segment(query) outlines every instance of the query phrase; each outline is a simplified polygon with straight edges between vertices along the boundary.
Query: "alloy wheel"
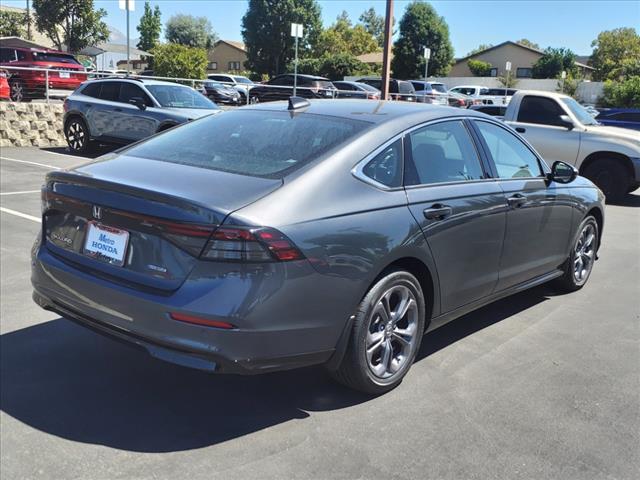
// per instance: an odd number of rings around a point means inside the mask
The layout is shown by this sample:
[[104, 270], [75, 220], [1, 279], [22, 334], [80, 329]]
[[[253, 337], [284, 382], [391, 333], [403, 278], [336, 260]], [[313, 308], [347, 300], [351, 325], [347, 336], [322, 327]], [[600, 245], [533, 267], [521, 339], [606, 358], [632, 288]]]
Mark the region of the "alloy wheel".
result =
[[588, 277], [592, 269], [595, 257], [596, 231], [593, 224], [587, 224], [583, 229], [579, 236], [574, 249], [574, 264], [573, 273], [576, 283], [580, 285], [584, 283]]
[[365, 338], [366, 356], [369, 368], [376, 377], [382, 379], [388, 379], [392, 377], [404, 367], [406, 363], [412, 359], [412, 354], [417, 341], [418, 319], [418, 306], [413, 292], [407, 287], [403, 285], [396, 285], [385, 292], [378, 300], [370, 315], [368, 331]]
[[70, 147], [75, 150], [78, 151], [82, 150], [86, 142], [86, 134], [84, 126], [78, 121], [74, 120], [69, 125], [67, 129], [67, 140]]
[[12, 101], [19, 102], [23, 100], [24, 98], [24, 88], [22, 83], [18, 81], [17, 81], [13, 83], [12, 82], [11, 87], [10, 95]]

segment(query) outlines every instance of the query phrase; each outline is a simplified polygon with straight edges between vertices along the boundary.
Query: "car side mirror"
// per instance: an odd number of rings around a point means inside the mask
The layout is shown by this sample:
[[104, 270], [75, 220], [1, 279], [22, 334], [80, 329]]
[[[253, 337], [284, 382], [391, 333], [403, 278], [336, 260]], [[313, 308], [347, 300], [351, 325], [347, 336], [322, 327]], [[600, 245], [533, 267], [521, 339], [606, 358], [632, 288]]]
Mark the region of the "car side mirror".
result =
[[565, 114], [559, 116], [560, 125], [568, 129], [568, 130], [572, 130], [575, 126], [573, 122], [569, 116]]
[[141, 110], [145, 110], [147, 106], [143, 98], [139, 97], [132, 97], [129, 101], [129, 103], [136, 106]]
[[547, 179], [558, 183], [567, 184], [575, 180], [579, 173], [577, 169], [571, 165], [567, 163], [561, 161], [557, 161], [552, 164], [551, 172], [547, 174]]

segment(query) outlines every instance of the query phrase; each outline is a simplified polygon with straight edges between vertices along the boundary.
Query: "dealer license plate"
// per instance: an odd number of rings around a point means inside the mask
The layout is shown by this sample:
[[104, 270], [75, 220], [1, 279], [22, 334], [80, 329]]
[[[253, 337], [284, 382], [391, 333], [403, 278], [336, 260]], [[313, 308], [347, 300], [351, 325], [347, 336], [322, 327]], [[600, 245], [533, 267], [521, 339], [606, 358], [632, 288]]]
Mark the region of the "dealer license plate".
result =
[[102, 261], [118, 266], [123, 266], [129, 237], [129, 232], [119, 229], [107, 226], [94, 222], [87, 223], [87, 232], [84, 249], [84, 254]]

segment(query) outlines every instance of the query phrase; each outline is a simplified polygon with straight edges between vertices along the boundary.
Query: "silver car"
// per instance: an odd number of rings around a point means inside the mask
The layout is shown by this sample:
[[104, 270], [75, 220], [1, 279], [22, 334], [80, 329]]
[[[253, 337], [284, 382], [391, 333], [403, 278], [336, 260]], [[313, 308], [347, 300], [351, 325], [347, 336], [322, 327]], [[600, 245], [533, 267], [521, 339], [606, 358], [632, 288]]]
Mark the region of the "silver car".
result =
[[192, 88], [174, 83], [143, 79], [123, 78], [110, 78], [85, 82], [65, 100], [64, 131], [68, 145], [73, 151], [82, 152], [89, 150], [93, 143], [125, 144], [140, 140], [156, 133], [197, 118], [221, 111], [217, 105]]

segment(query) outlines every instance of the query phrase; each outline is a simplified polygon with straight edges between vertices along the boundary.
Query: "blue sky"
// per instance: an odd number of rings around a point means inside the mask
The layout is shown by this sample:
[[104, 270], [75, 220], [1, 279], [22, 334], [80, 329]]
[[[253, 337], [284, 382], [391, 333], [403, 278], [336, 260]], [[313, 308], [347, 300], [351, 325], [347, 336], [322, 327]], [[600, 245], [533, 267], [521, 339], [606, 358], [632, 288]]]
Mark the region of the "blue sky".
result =
[[[600, 31], [621, 27], [638, 27], [640, 23], [640, 0], [620, 1], [606, 0], [592, 1], [484, 1], [451, 0], [430, 2], [444, 18], [450, 27], [450, 37], [457, 57], [462, 56], [480, 44], [496, 44], [506, 40], [530, 39], [542, 46], [566, 47], [578, 54], [591, 54], [591, 43]], [[176, 12], [208, 17], [220, 38], [232, 40], [241, 40], [241, 19], [247, 8], [247, 0], [151, 0], [152, 6], [159, 5], [164, 22]], [[324, 25], [329, 26], [342, 10], [346, 10], [354, 21], [362, 12], [372, 6], [380, 13], [384, 14], [385, 2], [381, 0], [320, 0]], [[93, 0], [96, 6], [108, 11], [106, 23], [125, 33], [126, 23], [124, 11], [118, 10], [118, 0]], [[143, 9], [144, 0], [135, 0], [136, 11], [131, 13], [131, 32], [132, 38], [137, 36], [136, 26]], [[399, 19], [409, 1], [395, 0], [395, 17]], [[25, 0], [1, 0], [6, 5], [24, 7]]]

